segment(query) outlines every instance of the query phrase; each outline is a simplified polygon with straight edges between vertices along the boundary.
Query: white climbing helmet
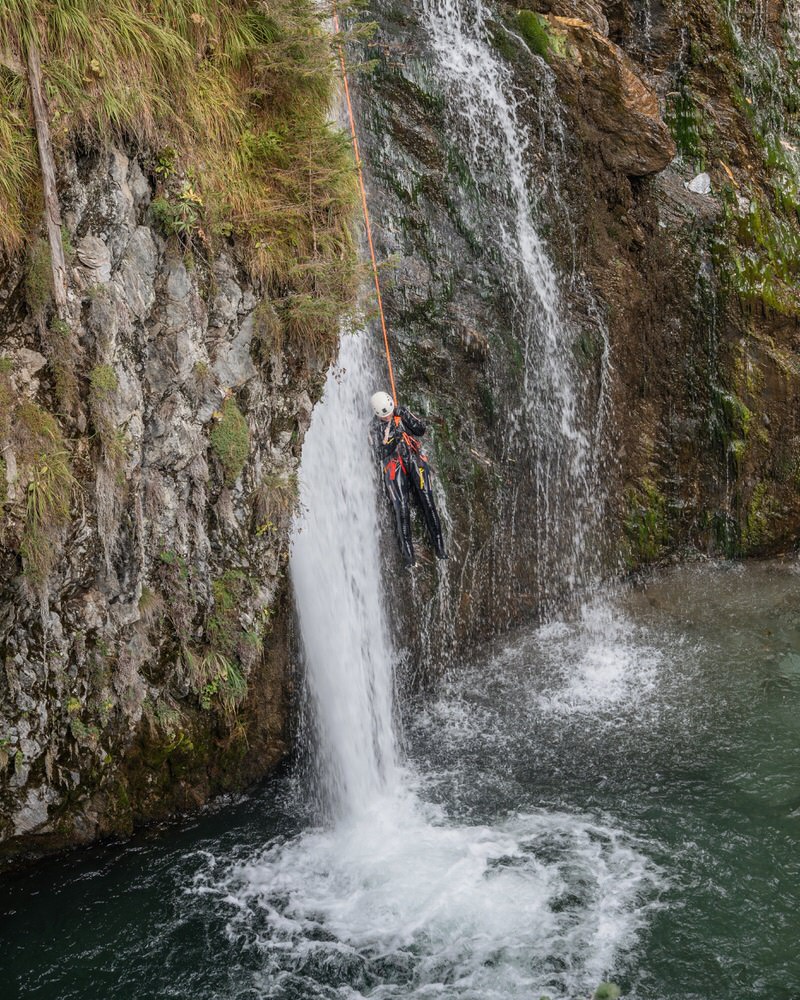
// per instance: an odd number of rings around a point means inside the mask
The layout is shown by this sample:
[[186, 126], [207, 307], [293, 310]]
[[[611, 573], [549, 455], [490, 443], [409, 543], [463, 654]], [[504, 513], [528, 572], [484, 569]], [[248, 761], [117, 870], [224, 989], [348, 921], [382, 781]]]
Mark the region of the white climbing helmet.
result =
[[386, 419], [392, 415], [394, 411], [394, 403], [392, 397], [388, 392], [380, 391], [373, 394], [370, 401], [373, 411], [378, 418], [382, 419]]

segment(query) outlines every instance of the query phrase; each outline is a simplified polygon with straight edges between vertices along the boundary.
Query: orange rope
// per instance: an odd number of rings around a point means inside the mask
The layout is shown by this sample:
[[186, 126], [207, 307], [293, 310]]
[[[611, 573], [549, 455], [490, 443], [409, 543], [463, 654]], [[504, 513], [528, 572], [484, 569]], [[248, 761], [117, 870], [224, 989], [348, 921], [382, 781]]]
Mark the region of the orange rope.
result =
[[[337, 41], [341, 67], [342, 78], [349, 120], [365, 225], [372, 265], [374, 281], [387, 362], [393, 400], [397, 407], [397, 396], [387, 330], [381, 294], [376, 256], [374, 248], [361, 160], [350, 93], [343, 45]], [[334, 34], [339, 35], [339, 23], [334, 1], [332, 15]]]

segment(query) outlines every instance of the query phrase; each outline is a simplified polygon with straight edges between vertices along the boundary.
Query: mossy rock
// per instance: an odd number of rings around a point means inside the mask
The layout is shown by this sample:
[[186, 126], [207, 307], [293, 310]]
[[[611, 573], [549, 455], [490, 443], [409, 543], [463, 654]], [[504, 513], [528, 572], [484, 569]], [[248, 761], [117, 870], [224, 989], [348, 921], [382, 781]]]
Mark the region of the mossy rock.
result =
[[665, 498], [654, 482], [644, 477], [640, 486], [628, 492], [628, 512], [624, 524], [624, 529], [631, 548], [631, 561], [636, 564], [653, 562], [661, 556], [669, 542], [669, 529]]
[[547, 20], [542, 16], [528, 9], [521, 9], [517, 15], [517, 23], [520, 33], [525, 40], [531, 51], [543, 58], [547, 58], [553, 44]]

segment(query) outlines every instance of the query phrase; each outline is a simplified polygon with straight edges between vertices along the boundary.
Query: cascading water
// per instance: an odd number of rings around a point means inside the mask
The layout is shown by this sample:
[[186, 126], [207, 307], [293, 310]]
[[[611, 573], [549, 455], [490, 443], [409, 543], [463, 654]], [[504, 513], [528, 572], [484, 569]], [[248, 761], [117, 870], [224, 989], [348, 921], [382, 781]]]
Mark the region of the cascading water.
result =
[[[529, 476], [521, 475], [509, 508], [499, 520], [512, 527], [499, 542], [507, 547], [499, 562], [512, 565], [520, 543], [513, 530], [521, 510], [535, 510], [535, 546], [531, 555], [538, 565], [538, 607], [546, 614], [556, 612], [559, 600], [594, 581], [599, 569], [593, 544], [603, 505], [595, 461], [606, 403], [604, 392], [608, 355], [605, 345], [602, 354], [601, 388], [596, 412], [590, 414], [580, 394], [573, 350], [579, 333], [564, 307], [555, 269], [535, 226], [536, 209], [531, 192], [535, 187], [528, 129], [523, 123], [511, 71], [498, 55], [490, 31], [491, 14], [480, 0], [420, 0], [435, 59], [431, 67], [446, 97], [445, 105], [477, 188], [492, 191], [492, 229], [486, 235], [503, 259], [505, 291], [512, 306], [512, 336], [522, 351], [522, 379], [515, 398], [505, 400], [507, 430], [503, 460], [527, 468]], [[551, 93], [546, 79], [541, 91]]]
[[376, 507], [377, 491], [367, 434], [368, 400], [374, 380], [365, 334], [343, 338], [338, 367], [329, 374], [324, 397], [304, 443], [301, 492], [301, 518], [294, 535], [291, 568], [318, 751], [320, 785], [336, 815], [355, 813], [395, 783], [397, 766], [392, 715], [393, 655], [384, 617], [379, 545], [381, 534]]
[[452, 998], [525, 1000], [546, 990], [553, 998], [576, 996], [597, 983], [634, 941], [644, 918], [638, 896], [652, 883], [652, 873], [637, 844], [613, 827], [585, 816], [533, 808], [465, 823], [424, 798], [424, 777], [396, 761], [391, 699], [393, 663], [381, 602], [375, 486], [366, 445], [366, 401], [374, 386], [365, 336], [344, 340], [338, 369], [329, 376], [323, 401], [315, 411], [303, 456], [300, 519], [292, 550], [292, 567], [320, 769], [329, 787], [336, 821], [273, 844], [255, 857], [198, 883], [198, 891], [219, 895], [232, 910], [226, 934], [241, 952], [257, 951], [261, 960], [251, 984], [255, 996], [275, 998]]

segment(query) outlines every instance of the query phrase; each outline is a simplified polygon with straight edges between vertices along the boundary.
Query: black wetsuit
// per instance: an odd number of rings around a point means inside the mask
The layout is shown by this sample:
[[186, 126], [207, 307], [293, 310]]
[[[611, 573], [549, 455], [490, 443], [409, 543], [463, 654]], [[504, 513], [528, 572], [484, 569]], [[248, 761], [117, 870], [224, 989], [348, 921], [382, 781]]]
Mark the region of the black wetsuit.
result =
[[384, 485], [394, 510], [399, 544], [405, 565], [413, 566], [415, 562], [410, 520], [409, 483], [421, 510], [431, 544], [438, 558], [446, 558], [441, 526], [433, 497], [430, 468], [418, 439], [426, 432], [426, 424], [402, 405], [388, 422], [374, 417], [371, 427], [373, 445], [380, 460]]

